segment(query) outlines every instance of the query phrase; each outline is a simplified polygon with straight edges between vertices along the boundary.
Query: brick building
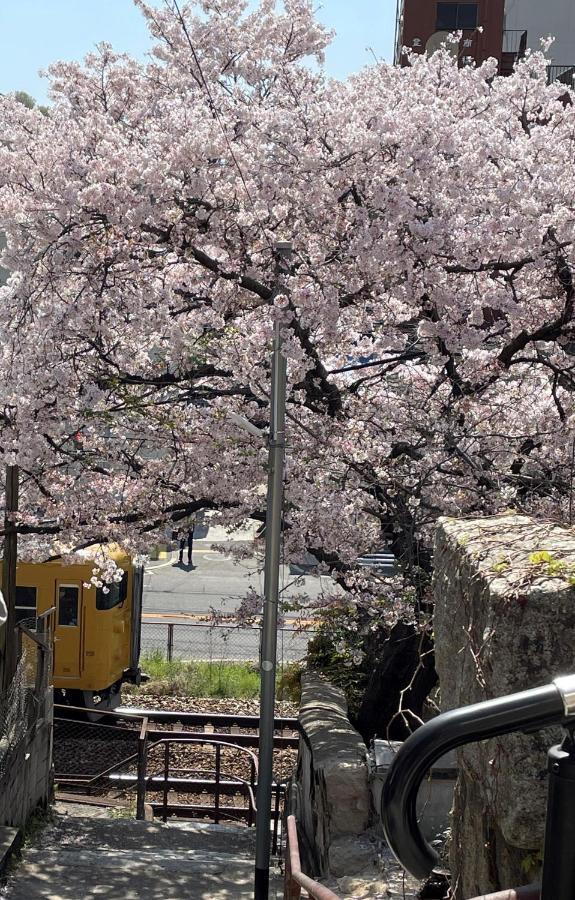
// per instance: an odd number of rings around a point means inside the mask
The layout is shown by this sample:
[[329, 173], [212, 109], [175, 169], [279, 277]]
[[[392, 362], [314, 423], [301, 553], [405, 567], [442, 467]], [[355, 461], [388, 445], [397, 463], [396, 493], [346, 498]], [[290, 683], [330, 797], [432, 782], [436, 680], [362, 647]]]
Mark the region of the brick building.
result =
[[571, 85], [575, 71], [575, 0], [478, 0], [474, 2], [438, 2], [434, 0], [398, 0], [395, 51], [395, 64], [406, 60], [401, 49], [406, 46], [418, 53], [433, 52], [451, 31], [461, 30], [463, 35], [459, 48], [455, 48], [462, 65], [479, 64], [491, 56], [499, 60], [500, 74], [510, 74], [515, 61], [529, 48], [540, 49], [540, 39], [555, 35], [555, 41], [548, 54], [550, 58], [549, 74], [550, 80], [558, 79]]

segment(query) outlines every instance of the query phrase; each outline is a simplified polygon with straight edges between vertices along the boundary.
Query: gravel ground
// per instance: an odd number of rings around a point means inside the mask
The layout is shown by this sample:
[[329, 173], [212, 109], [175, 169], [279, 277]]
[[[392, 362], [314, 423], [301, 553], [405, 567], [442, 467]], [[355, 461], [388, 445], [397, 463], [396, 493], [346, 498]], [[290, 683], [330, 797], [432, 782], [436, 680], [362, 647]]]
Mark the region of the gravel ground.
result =
[[[259, 699], [211, 698], [191, 698], [187, 696], [154, 694], [149, 686], [139, 689], [132, 686], [124, 686], [122, 690], [122, 704], [126, 706], [145, 707], [149, 708], [185, 712], [209, 712], [259, 716]], [[298, 704], [288, 701], [276, 701], [275, 708], [277, 716], [286, 717], [297, 717], [299, 710]]]
[[373, 900], [417, 900], [421, 884], [407, 875], [394, 859], [390, 851], [386, 847], [381, 854], [381, 871], [377, 874], [362, 874], [355, 876], [348, 876], [331, 882], [327, 885], [344, 900], [362, 900], [366, 898]]

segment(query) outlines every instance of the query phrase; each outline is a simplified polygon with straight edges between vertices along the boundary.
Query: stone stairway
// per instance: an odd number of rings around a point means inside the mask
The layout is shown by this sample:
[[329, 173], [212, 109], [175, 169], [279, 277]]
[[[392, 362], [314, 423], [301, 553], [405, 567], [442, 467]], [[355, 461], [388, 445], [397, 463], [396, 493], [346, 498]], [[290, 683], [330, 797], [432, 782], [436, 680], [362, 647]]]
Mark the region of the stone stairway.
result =
[[[238, 826], [218, 826], [192, 822], [170, 824], [137, 821], [125, 818], [106, 818], [56, 813], [53, 820], [23, 851], [0, 896], [12, 900], [83, 900], [90, 897], [112, 900], [225, 900], [232, 898], [253, 898], [254, 830]], [[280, 873], [272, 872], [270, 898], [279, 900], [283, 893]]]

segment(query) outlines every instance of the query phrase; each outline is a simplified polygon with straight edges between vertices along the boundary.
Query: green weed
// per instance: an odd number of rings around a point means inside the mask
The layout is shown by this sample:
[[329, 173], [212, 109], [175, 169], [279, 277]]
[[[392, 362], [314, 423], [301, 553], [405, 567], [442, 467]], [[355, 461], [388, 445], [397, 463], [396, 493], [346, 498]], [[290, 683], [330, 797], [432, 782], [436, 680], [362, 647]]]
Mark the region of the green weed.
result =
[[281, 670], [278, 670], [278, 676], [276, 684], [276, 696], [278, 700], [285, 700], [298, 703], [299, 704], [301, 700], [301, 677], [306, 668], [304, 663], [300, 662], [287, 663]]
[[[175, 694], [197, 698], [223, 698], [252, 699], [259, 697], [260, 685], [260, 673], [256, 663], [249, 662], [211, 661], [188, 661], [177, 659], [167, 660], [161, 650], [156, 650], [141, 657], [140, 666], [150, 677], [150, 681], [140, 689], [144, 692], [167, 695]], [[277, 695], [279, 699], [298, 699], [298, 686], [301, 673], [300, 667], [291, 664], [284, 667], [278, 667], [277, 678]]]

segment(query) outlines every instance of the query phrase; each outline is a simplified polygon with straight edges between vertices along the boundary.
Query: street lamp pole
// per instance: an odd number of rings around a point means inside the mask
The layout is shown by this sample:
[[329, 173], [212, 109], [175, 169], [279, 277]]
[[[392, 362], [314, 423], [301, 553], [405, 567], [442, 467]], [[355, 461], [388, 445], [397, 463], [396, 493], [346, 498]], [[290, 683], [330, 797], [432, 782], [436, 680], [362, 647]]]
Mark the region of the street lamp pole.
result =
[[[281, 324], [276, 320], [274, 328], [272, 363], [270, 423], [268, 446], [268, 475], [265, 540], [264, 595], [260, 668], [260, 712], [258, 766], [255, 875], [254, 888], [254, 900], [267, 900], [269, 889], [271, 804], [272, 797], [275, 695], [278, 605], [285, 447], [285, 416], [287, 369], [285, 357], [282, 353]], [[280, 277], [285, 273], [292, 250], [291, 242], [277, 242], [276, 247], [278, 266], [278, 283], [275, 293], [281, 292]]]

